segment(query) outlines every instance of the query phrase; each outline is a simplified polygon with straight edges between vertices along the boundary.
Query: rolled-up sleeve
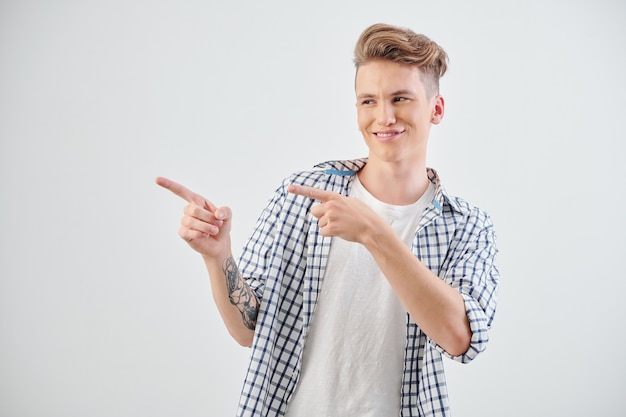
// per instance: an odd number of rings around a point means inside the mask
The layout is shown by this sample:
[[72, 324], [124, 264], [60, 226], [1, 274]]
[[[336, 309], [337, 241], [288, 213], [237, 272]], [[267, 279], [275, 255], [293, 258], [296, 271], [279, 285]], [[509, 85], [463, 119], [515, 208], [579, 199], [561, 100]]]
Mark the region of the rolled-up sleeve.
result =
[[464, 354], [456, 356], [451, 355], [438, 345], [434, 347], [445, 356], [462, 363], [467, 363], [471, 361], [481, 352], [485, 350], [489, 339], [488, 333], [494, 318], [497, 304], [497, 294], [499, 282], [499, 272], [494, 260], [498, 252], [496, 245], [496, 237], [492, 221], [486, 213], [474, 208], [455, 237], [455, 241], [450, 248], [447, 267], [443, 272], [442, 278], [462, 295], [472, 335], [469, 348]]

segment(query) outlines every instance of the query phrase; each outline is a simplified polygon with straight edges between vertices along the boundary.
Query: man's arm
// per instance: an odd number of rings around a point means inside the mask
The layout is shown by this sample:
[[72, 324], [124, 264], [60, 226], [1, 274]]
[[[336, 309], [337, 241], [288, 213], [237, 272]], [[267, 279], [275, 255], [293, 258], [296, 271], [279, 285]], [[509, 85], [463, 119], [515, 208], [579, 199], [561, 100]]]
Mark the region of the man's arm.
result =
[[431, 339], [453, 356], [462, 355], [468, 350], [472, 336], [463, 298], [458, 291], [447, 284], [421, 263], [387, 223], [359, 200], [342, 196], [332, 192], [306, 187], [292, 185], [288, 188], [290, 192], [319, 200], [323, 203], [313, 207], [311, 212], [318, 220], [321, 234], [325, 236], [335, 236], [351, 241], [363, 244], [371, 253], [401, 302], [412, 318]]
[[222, 317], [231, 336], [242, 346], [251, 346], [259, 308], [259, 302], [254, 292], [246, 282], [240, 272], [232, 255], [221, 261], [214, 258], [203, 256], [210, 278], [212, 291], [216, 305]]
[[465, 353], [470, 345], [472, 335], [465, 308], [465, 303], [461, 294], [438, 277], [416, 257], [385, 222], [381, 222], [379, 231], [370, 230], [364, 234], [362, 243], [371, 253], [397, 295], [413, 319], [432, 340], [453, 356], [459, 356]]
[[187, 242], [190, 247], [202, 255], [209, 274], [213, 296], [221, 316], [229, 332], [238, 343], [244, 346], [251, 346], [259, 307], [259, 303], [254, 293], [242, 277], [232, 256], [230, 234], [232, 213], [228, 207], [217, 208], [210, 201], [175, 182], [165, 178], [158, 177], [156, 183], [182, 198], [189, 203], [185, 208], [178, 235]]

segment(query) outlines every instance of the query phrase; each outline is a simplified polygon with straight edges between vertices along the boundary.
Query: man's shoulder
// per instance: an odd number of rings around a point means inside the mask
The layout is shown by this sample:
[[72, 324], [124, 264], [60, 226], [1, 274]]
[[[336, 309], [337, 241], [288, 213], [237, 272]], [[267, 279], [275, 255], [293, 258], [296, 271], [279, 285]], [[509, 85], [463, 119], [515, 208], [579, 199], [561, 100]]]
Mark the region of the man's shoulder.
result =
[[443, 192], [444, 197], [443, 200], [444, 212], [447, 212], [449, 216], [454, 217], [461, 223], [469, 224], [481, 228], [486, 226], [493, 225], [489, 213], [478, 206], [463, 198], [455, 195], [451, 195], [445, 192], [445, 189]]
[[429, 178], [435, 185], [437, 190], [435, 200], [438, 204], [441, 211], [449, 217], [457, 218], [459, 221], [470, 220], [475, 223], [481, 223], [483, 224], [491, 222], [489, 214], [478, 206], [472, 203], [466, 199], [457, 195], [450, 194], [441, 183], [438, 173], [433, 169], [429, 167]]

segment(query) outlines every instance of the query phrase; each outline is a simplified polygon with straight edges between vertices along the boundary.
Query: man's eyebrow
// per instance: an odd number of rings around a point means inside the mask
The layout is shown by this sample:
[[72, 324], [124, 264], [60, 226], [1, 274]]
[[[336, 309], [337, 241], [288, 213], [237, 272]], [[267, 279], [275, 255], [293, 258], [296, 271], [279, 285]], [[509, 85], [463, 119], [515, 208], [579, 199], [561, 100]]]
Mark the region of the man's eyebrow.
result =
[[402, 89], [394, 92], [391, 94], [392, 96], [405, 95], [415, 95], [415, 92], [411, 90], [406, 89]]
[[[397, 90], [390, 94], [390, 96], [413, 95], [412, 96], [416, 95], [414, 91], [407, 89], [403, 89], [401, 90]], [[377, 97], [373, 94], [369, 93], [365, 93], [357, 95], [357, 99], [361, 100], [362, 99], [373, 98]]]

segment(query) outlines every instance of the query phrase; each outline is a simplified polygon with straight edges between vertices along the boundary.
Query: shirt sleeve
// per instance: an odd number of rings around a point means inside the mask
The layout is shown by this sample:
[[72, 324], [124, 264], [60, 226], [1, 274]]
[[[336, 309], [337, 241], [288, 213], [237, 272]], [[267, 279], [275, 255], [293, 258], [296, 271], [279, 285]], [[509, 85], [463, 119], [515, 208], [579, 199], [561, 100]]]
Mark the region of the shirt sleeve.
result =
[[243, 248], [239, 259], [238, 266], [242, 275], [255, 293], [259, 301], [261, 301], [265, 287], [265, 282], [268, 275], [267, 271], [270, 266], [273, 247], [277, 232], [277, 224], [282, 206], [285, 201], [287, 183], [286, 179], [276, 190], [266, 206], [258, 218], [252, 233]]
[[499, 272], [495, 263], [495, 259], [498, 252], [496, 245], [496, 237], [492, 221], [486, 213], [473, 209], [464, 224], [459, 230], [450, 249], [449, 263], [443, 274], [442, 278], [450, 285], [458, 290], [464, 299], [466, 312], [472, 334], [469, 348], [463, 355], [453, 356], [435, 343], [435, 349], [445, 356], [462, 363], [467, 363], [474, 359], [479, 353], [485, 350], [489, 339], [488, 333], [495, 315], [497, 300], [497, 293], [499, 282]]

